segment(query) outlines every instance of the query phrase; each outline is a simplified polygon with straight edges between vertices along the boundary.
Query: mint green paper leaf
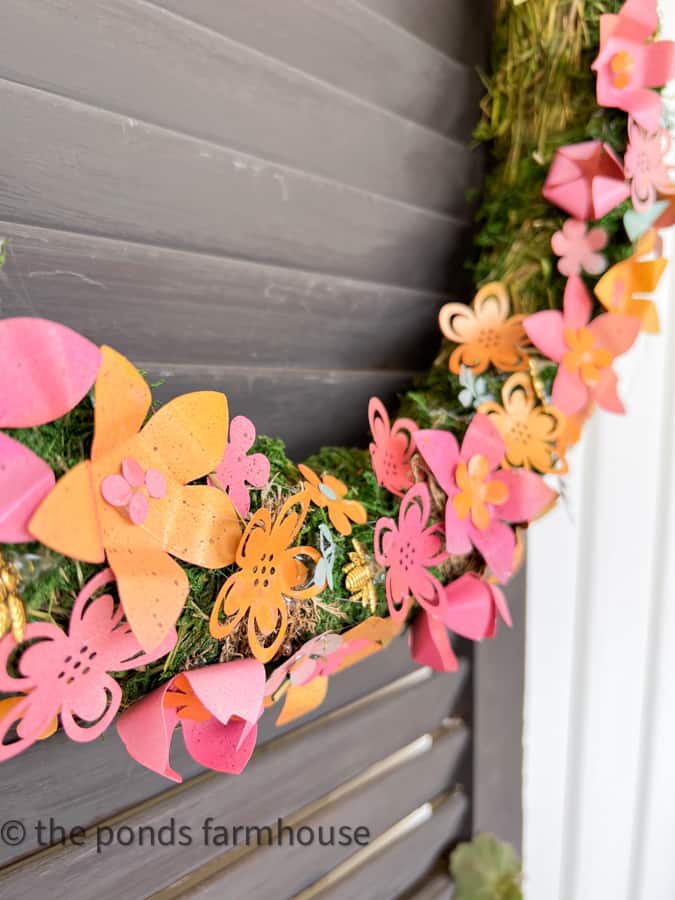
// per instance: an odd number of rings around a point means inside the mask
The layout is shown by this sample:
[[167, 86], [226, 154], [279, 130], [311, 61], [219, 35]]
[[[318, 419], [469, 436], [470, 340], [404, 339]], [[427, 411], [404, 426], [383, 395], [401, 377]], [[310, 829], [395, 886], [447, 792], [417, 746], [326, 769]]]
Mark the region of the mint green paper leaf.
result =
[[522, 872], [521, 865], [512, 847], [489, 834], [483, 834], [476, 837], [472, 842], [460, 844], [453, 852], [450, 859], [450, 869], [455, 882], [455, 900], [524, 900], [520, 886]]

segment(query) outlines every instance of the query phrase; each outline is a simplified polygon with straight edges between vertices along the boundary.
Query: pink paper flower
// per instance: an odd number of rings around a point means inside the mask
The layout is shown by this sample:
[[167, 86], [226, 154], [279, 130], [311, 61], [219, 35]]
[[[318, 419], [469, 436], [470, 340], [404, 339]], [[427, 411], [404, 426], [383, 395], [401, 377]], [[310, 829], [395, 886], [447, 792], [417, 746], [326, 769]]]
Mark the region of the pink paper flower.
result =
[[599, 275], [607, 268], [607, 261], [604, 255], [598, 252], [606, 247], [608, 238], [605, 229], [598, 227], [588, 230], [585, 222], [569, 218], [562, 226], [562, 230], [555, 233], [551, 240], [552, 250], [559, 256], [558, 267], [559, 272], [565, 276], [577, 275], [581, 274], [582, 270], [592, 275]]
[[640, 127], [635, 120], [629, 119], [628, 125], [629, 143], [624, 159], [626, 177], [631, 181], [631, 196], [634, 208], [639, 212], [644, 212], [651, 208], [657, 198], [657, 192], [668, 192], [670, 188], [670, 173], [665, 163], [665, 157], [669, 152], [671, 141], [670, 131], [662, 128], [651, 134]]
[[387, 411], [379, 399], [372, 397], [369, 402], [368, 413], [373, 442], [370, 446], [372, 465], [379, 484], [398, 496], [402, 496], [413, 483], [413, 479], [410, 460], [414, 451], [412, 436], [418, 427], [412, 420], [404, 418], [397, 419], [391, 427]]
[[[91, 342], [60, 324], [36, 318], [11, 318], [0, 321], [0, 427], [9, 428], [37, 427], [62, 417], [81, 401], [94, 382], [101, 362], [100, 350]], [[26, 542], [34, 540], [26, 527], [34, 512], [54, 486], [55, 478], [49, 466], [32, 452], [16, 441], [0, 434], [0, 543]]]
[[568, 281], [565, 289], [563, 312], [550, 310], [533, 314], [525, 319], [524, 327], [532, 343], [546, 356], [560, 365], [553, 385], [552, 404], [569, 416], [573, 416], [593, 401], [603, 408], [613, 412], [624, 413], [624, 407], [617, 393], [617, 377], [611, 365], [614, 358], [626, 352], [634, 342], [640, 329], [640, 320], [636, 317], [616, 313], [599, 315], [591, 321], [592, 301], [581, 279], [573, 275]]
[[658, 94], [650, 89], [660, 87], [675, 76], [675, 43], [671, 41], [653, 41], [652, 37], [658, 29], [658, 14], [655, 0], [627, 0], [618, 15], [604, 14], [600, 20], [600, 51], [592, 66], [597, 74], [596, 94], [599, 105], [618, 108], [628, 113], [648, 132], [655, 132], [659, 125], [661, 116], [661, 100]]
[[609, 145], [596, 141], [588, 141], [562, 147], [555, 154], [542, 191], [545, 198], [578, 220], [589, 221], [600, 219], [626, 199], [631, 191], [625, 179], [622, 165]]
[[147, 518], [150, 509], [149, 498], [160, 500], [165, 496], [167, 489], [166, 479], [159, 470], [152, 468], [144, 470], [134, 458], [125, 458], [122, 462], [122, 474], [115, 474], [105, 477], [101, 483], [101, 493], [105, 500], [113, 506], [119, 508], [126, 508], [129, 518], [133, 524], [140, 525], [144, 523]]
[[[102, 734], [116, 715], [122, 696], [121, 688], [108, 673], [127, 670], [148, 664], [167, 654], [176, 643], [177, 635], [174, 629], [152, 653], [144, 653], [123, 617], [122, 609], [108, 593], [91, 599], [96, 592], [114, 580], [111, 570], [107, 569], [94, 576], [81, 590], [72, 609], [68, 634], [49, 622], [27, 624], [24, 644], [18, 647], [10, 634], [0, 641], [0, 691], [23, 695], [22, 699], [0, 722], [0, 761], [13, 757], [34, 743], [46, 730], [58, 713], [67, 736], [77, 742], [89, 742]], [[19, 655], [18, 667], [20, 677], [8, 674], [8, 664], [17, 651]], [[19, 741], [9, 744], [3, 742], [16, 723]]]
[[552, 502], [556, 495], [537, 474], [524, 470], [499, 468], [505, 453], [505, 446], [500, 434], [486, 415], [476, 414], [467, 430], [461, 448], [452, 433], [436, 430], [422, 430], [415, 434], [416, 446], [436, 480], [447, 496], [445, 512], [446, 549], [452, 554], [468, 554], [474, 546], [478, 550], [498, 580], [505, 581], [512, 572], [516, 540], [513, 530], [508, 523], [525, 523], [536, 517]]
[[448, 628], [458, 634], [471, 640], [479, 641], [494, 638], [496, 631], [498, 614], [510, 628], [512, 623], [504, 594], [497, 586], [489, 583], [473, 573], [467, 573], [444, 588], [445, 598], [442, 617], [438, 618], [423, 611], [414, 620], [409, 636], [409, 644], [413, 659], [421, 665], [426, 665], [438, 671], [456, 671], [457, 660], [451, 645]]
[[118, 720], [117, 730], [129, 753], [137, 762], [173, 781], [181, 783], [182, 777], [168, 766], [172, 732], [180, 722], [186, 749], [191, 757], [202, 766], [220, 772], [239, 775], [249, 761], [256, 743], [258, 719], [262, 713], [265, 678], [265, 667], [256, 659], [248, 658], [190, 670], [174, 677], [165, 684], [129, 707]]
[[263, 488], [270, 479], [270, 462], [263, 453], [247, 454], [255, 442], [256, 432], [253, 423], [245, 416], [237, 416], [230, 422], [229, 439], [222, 459], [215, 471], [215, 478], [211, 480], [226, 491], [242, 518], [246, 517], [250, 510], [250, 498], [247, 484], [256, 488]]
[[415, 599], [424, 608], [434, 612], [442, 602], [443, 586], [428, 570], [444, 561], [448, 556], [443, 550], [442, 527], [438, 524], [427, 527], [431, 509], [431, 501], [427, 484], [417, 483], [404, 496], [399, 509], [398, 525], [392, 518], [380, 518], [376, 525], [374, 540], [375, 558], [379, 565], [387, 567], [385, 586], [390, 614], [393, 620], [399, 622], [404, 621]]

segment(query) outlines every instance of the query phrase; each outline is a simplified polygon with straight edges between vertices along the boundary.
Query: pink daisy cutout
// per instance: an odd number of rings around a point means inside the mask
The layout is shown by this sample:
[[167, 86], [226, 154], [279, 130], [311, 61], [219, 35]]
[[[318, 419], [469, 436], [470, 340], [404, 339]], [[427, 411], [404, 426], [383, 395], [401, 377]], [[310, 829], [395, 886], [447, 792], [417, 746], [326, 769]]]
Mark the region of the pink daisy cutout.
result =
[[475, 546], [499, 582], [506, 581], [512, 572], [516, 540], [511, 524], [529, 522], [545, 510], [557, 496], [536, 473], [525, 470], [500, 468], [505, 452], [505, 445], [500, 433], [485, 414], [477, 414], [469, 425], [460, 448], [454, 434], [438, 430], [420, 430], [415, 435], [416, 446], [437, 482], [447, 496], [445, 511], [446, 548], [450, 554], [468, 554]]
[[255, 441], [256, 431], [252, 422], [244, 416], [237, 416], [230, 422], [229, 441], [212, 480], [227, 493], [242, 518], [246, 518], [250, 510], [250, 497], [247, 485], [257, 488], [262, 488], [268, 483], [270, 474], [270, 462], [263, 453], [248, 454]]
[[665, 158], [669, 151], [672, 137], [667, 129], [660, 129], [650, 134], [640, 127], [632, 117], [628, 124], [629, 144], [624, 157], [625, 175], [631, 182], [631, 197], [635, 211], [646, 212], [656, 201], [658, 192], [668, 193], [671, 189], [670, 173], [665, 162]]
[[553, 386], [552, 404], [568, 416], [574, 416], [593, 401], [608, 411], [623, 413], [624, 407], [617, 393], [617, 377], [612, 367], [613, 359], [627, 351], [633, 344], [640, 329], [640, 320], [636, 317], [616, 313], [599, 315], [591, 321], [592, 301], [584, 284], [578, 276], [571, 276], [565, 288], [563, 311], [549, 310], [533, 314], [525, 319], [524, 327], [532, 342], [545, 356], [560, 364]]
[[607, 244], [608, 238], [606, 231], [600, 227], [593, 228], [589, 231], [585, 222], [574, 219], [567, 219], [563, 225], [561, 230], [556, 232], [551, 239], [551, 246], [553, 250], [560, 258], [558, 262], [558, 269], [561, 274], [567, 277], [581, 274], [582, 270], [591, 275], [598, 275], [605, 271], [607, 264], [605, 256], [598, 251], [604, 249]]
[[443, 550], [442, 527], [438, 524], [427, 527], [431, 509], [431, 502], [428, 486], [423, 483], [417, 483], [407, 492], [400, 505], [398, 523], [390, 518], [381, 518], [376, 525], [374, 540], [375, 557], [378, 564], [387, 567], [385, 586], [390, 615], [395, 622], [404, 621], [415, 599], [424, 608], [434, 612], [443, 604], [443, 586], [428, 570], [444, 561], [448, 556]]
[[153, 467], [145, 471], [134, 458], [125, 458], [122, 463], [122, 474], [113, 474], [106, 477], [101, 483], [101, 492], [104, 499], [114, 507], [126, 508], [129, 518], [134, 525], [142, 525], [148, 517], [150, 507], [149, 498], [160, 500], [166, 495], [167, 483], [162, 473]]
[[379, 484], [398, 496], [402, 496], [414, 482], [410, 461], [414, 451], [413, 433], [419, 428], [412, 420], [404, 418], [398, 419], [391, 425], [387, 411], [381, 401], [374, 397], [369, 402], [368, 413], [373, 442], [369, 445], [373, 469]]

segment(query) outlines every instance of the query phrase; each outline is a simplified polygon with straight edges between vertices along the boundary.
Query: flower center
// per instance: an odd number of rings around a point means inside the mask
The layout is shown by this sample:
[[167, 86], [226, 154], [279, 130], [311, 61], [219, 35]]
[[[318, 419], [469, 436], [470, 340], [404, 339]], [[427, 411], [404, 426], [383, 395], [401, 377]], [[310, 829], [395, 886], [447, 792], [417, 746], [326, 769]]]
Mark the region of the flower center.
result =
[[459, 490], [452, 501], [455, 512], [460, 519], [465, 519], [470, 513], [473, 524], [482, 531], [488, 528], [492, 517], [490, 506], [503, 504], [508, 497], [508, 488], [504, 483], [492, 478], [489, 465], [485, 455], [475, 455], [469, 459], [468, 464], [464, 462], [458, 463], [455, 475], [456, 484]]
[[129, 518], [133, 524], [140, 525], [146, 520], [149, 513], [149, 499], [161, 499], [165, 496], [167, 489], [166, 481], [162, 473], [152, 467], [146, 471], [132, 458], [126, 458], [122, 461], [121, 474], [112, 474], [103, 479], [101, 483], [101, 493], [104, 499], [111, 505], [118, 508], [125, 508]]
[[477, 334], [477, 342], [488, 351], [499, 347], [501, 342], [501, 337], [499, 331], [493, 327], [481, 327]]
[[414, 544], [410, 540], [405, 540], [399, 546], [399, 557], [398, 561], [401, 568], [406, 572], [410, 571], [414, 567], [416, 558], [416, 549]]
[[193, 692], [185, 676], [177, 676], [172, 688], [167, 691], [164, 698], [164, 705], [168, 708], [175, 708], [178, 719], [187, 719], [197, 722], [207, 722], [213, 717]]
[[609, 64], [612, 75], [612, 82], [615, 88], [620, 89], [626, 88], [630, 83], [634, 66], [634, 61], [631, 55], [625, 50], [621, 50], [614, 54]]
[[577, 372], [586, 385], [593, 386], [599, 382], [603, 370], [611, 366], [612, 356], [608, 351], [598, 345], [591, 331], [585, 327], [579, 330], [565, 329], [564, 338], [569, 350], [562, 358], [562, 363], [570, 372]]
[[274, 580], [276, 580], [278, 573], [278, 563], [276, 562], [274, 553], [262, 553], [259, 558], [256, 564], [251, 567], [250, 574], [252, 586], [256, 593], [266, 592]]
[[321, 492], [328, 500], [333, 501], [337, 500], [337, 494], [328, 486], [325, 483], [321, 482], [319, 486], [319, 489]]
[[70, 686], [81, 676], [86, 676], [89, 672], [93, 663], [97, 656], [97, 651], [86, 644], [83, 644], [78, 651], [74, 651], [66, 656], [63, 660], [61, 669], [57, 675], [57, 679]]

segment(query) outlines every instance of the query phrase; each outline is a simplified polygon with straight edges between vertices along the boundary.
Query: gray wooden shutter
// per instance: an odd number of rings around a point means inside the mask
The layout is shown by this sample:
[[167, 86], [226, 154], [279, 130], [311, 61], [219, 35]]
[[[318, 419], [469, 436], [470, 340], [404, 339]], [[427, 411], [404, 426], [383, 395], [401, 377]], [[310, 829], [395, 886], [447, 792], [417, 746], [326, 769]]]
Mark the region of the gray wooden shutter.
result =
[[[297, 459], [325, 444], [365, 443], [367, 398], [374, 393], [390, 402], [432, 358], [437, 346], [436, 314], [442, 302], [466, 282], [461, 266], [472, 212], [466, 194], [480, 182], [480, 159], [469, 143], [481, 93], [477, 73], [490, 27], [486, 1], [442, 0], [4, 0], [0, 6], [0, 120], [4, 124], [0, 169], [0, 236], [10, 239], [7, 265], [0, 276], [0, 315], [40, 315], [61, 320], [98, 341], [110, 343], [163, 383], [157, 393], [164, 398], [199, 387], [225, 390], [233, 413], [250, 415], [260, 432], [282, 436]], [[276, 730], [269, 712], [262, 721], [261, 745], [245, 774], [237, 779], [201, 772], [175, 741], [174, 758], [186, 784], [175, 788], [130, 761], [113, 731], [92, 745], [75, 745], [58, 736], [3, 765], [3, 817], [24, 822], [27, 839], [19, 846], [1, 846], [0, 891], [11, 898], [183, 896], [206, 897], [397, 897], [411, 891], [431, 897], [449, 891], [447, 875], [433, 869], [440, 849], [470, 828], [472, 679], [471, 657], [462, 651], [460, 672], [445, 677], [412, 667], [404, 640], [335, 679], [323, 709], [298, 727]], [[372, 840], [368, 847], [264, 847], [242, 850], [203, 845], [197, 830], [209, 815], [224, 824], [261, 825], [271, 822], [367, 826]], [[167, 825], [172, 818], [192, 832], [190, 847], [112, 846], [97, 854], [92, 831], [81, 845], [38, 847], [35, 822], [89, 829]]]

